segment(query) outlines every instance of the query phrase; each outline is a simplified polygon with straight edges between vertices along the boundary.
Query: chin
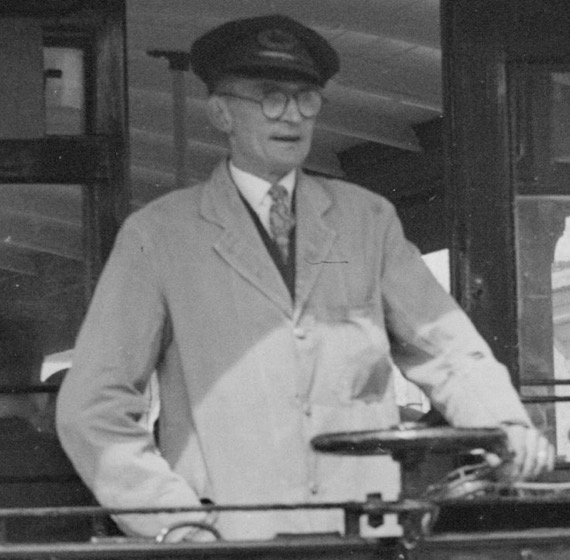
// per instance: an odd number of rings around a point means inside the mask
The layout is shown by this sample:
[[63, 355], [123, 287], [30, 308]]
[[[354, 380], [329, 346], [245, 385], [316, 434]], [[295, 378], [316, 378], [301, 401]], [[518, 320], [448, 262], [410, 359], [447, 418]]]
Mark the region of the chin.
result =
[[302, 163], [297, 160], [289, 162], [282, 162], [279, 164], [273, 166], [273, 170], [274, 174], [278, 175], [283, 176], [290, 172], [292, 170], [300, 167]]
[[277, 169], [281, 172], [286, 173], [292, 169], [300, 167], [304, 162], [308, 154], [303, 153], [302, 155], [296, 154], [297, 155], [290, 154], [289, 157], [283, 157], [275, 160], [275, 169]]

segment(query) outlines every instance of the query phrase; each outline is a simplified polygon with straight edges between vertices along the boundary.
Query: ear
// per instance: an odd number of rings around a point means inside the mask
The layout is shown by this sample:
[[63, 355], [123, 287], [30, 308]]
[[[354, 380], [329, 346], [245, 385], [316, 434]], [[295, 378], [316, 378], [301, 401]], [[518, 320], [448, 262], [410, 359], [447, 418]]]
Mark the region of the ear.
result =
[[223, 98], [214, 94], [209, 97], [207, 105], [207, 112], [210, 122], [219, 130], [227, 134], [232, 130], [232, 117], [227, 104]]

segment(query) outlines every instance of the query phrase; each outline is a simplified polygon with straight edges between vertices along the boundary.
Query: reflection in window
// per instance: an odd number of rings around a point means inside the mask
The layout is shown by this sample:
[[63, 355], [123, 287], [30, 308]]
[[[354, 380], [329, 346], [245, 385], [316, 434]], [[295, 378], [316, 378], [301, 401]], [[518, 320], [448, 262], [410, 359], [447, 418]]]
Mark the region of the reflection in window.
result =
[[[556, 384], [557, 381], [570, 381], [570, 197], [551, 196], [526, 196], [518, 198], [516, 202], [519, 281], [519, 304], [520, 322], [519, 326], [521, 365], [521, 389], [523, 396], [535, 399], [570, 396], [570, 385]], [[544, 402], [528, 404], [527, 408], [533, 420], [556, 444], [558, 455], [570, 458], [570, 402]]]
[[80, 49], [56, 47], [44, 47], [44, 73], [46, 124], [46, 134], [51, 135], [77, 135], [85, 133], [85, 123], [84, 53]]
[[[35, 335], [29, 337], [29, 345], [35, 340], [43, 356], [72, 348], [86, 306], [85, 289], [86, 269], [83, 250], [82, 204], [82, 187], [75, 185], [31, 185], [12, 184], [0, 186], [0, 317], [5, 325], [24, 326]], [[30, 347], [30, 352], [39, 350]]]

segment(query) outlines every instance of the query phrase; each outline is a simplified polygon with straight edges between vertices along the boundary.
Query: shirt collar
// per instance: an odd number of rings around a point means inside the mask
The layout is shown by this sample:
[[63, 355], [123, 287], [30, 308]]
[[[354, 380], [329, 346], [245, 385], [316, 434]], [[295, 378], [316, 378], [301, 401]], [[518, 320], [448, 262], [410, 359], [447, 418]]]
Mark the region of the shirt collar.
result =
[[[271, 186], [271, 183], [252, 174], [237, 168], [230, 160], [229, 165], [230, 174], [238, 189], [242, 195], [254, 210], [255, 210], [264, 204], [264, 200]], [[296, 169], [293, 169], [281, 179], [277, 182], [287, 189], [290, 199], [295, 188], [296, 176]]]

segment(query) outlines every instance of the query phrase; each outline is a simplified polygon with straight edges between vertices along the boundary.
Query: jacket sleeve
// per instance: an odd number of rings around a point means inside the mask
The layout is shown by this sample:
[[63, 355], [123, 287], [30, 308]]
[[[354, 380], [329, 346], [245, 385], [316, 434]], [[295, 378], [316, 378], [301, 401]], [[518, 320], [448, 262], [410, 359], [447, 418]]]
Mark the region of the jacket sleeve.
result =
[[468, 317], [452, 298], [439, 284], [424, 263], [417, 248], [405, 239], [399, 219], [391, 207], [386, 225], [381, 276], [382, 290], [386, 314], [387, 327], [392, 339], [394, 361], [407, 378], [421, 387], [434, 405], [452, 424], [458, 427], [488, 427], [510, 422], [531, 425], [530, 419], [511, 382], [507, 369], [497, 361], [488, 345], [477, 331]]
[[[119, 235], [94, 295], [75, 347], [72, 367], [66, 377], [59, 394], [57, 408], [57, 429], [63, 446], [81, 477], [91, 489], [102, 506], [113, 508], [168, 507], [186, 507], [199, 505], [198, 497], [185, 480], [173, 472], [156, 447], [153, 436], [138, 420], [147, 412], [148, 402], [143, 394], [162, 350], [167, 314], [153, 257], [153, 247], [149, 240], [128, 220]], [[165, 527], [181, 521], [203, 521], [202, 515], [194, 513], [181, 514], [125, 515], [117, 518], [118, 524], [127, 534], [154, 537]]]

